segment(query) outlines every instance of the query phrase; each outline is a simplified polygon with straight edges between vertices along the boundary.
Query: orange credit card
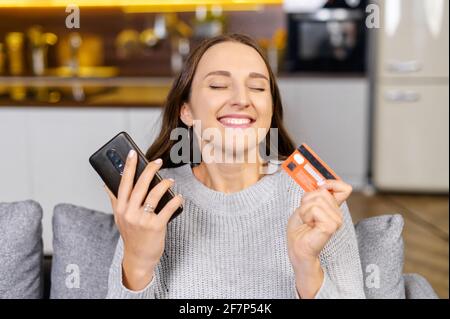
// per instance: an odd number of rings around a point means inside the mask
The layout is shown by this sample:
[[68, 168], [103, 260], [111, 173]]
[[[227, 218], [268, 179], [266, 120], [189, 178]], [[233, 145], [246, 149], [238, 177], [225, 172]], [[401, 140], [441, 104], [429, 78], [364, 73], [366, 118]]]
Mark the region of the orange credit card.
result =
[[308, 145], [302, 144], [299, 148], [294, 151], [282, 164], [283, 169], [302, 187], [305, 192], [313, 191], [319, 188], [319, 186], [323, 184], [325, 180], [330, 179], [340, 180], [340, 177], [323, 161], [320, 158]]

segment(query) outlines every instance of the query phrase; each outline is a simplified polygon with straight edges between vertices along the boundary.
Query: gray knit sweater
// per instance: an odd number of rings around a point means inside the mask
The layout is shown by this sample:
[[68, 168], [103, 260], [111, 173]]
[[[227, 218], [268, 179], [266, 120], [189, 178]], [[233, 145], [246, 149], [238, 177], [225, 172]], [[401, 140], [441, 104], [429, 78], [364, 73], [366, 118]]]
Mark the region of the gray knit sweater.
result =
[[[131, 291], [122, 285], [122, 270], [123, 242], [120, 238], [109, 274], [109, 286], [107, 298], [292, 298], [297, 298], [293, 269], [288, 258], [286, 229], [288, 218], [299, 205], [304, 191], [283, 171], [278, 169], [274, 174], [266, 175], [255, 184], [239, 192], [227, 194], [209, 189], [196, 179], [189, 164], [181, 167], [161, 170], [162, 177], [171, 177], [175, 179], [174, 192], [182, 194], [185, 199], [184, 211], [168, 225], [165, 249], [152, 281], [142, 291]], [[364, 298], [363, 278], [354, 227], [346, 203], [341, 206], [344, 217], [343, 226], [333, 235], [321, 253], [320, 259], [325, 275], [323, 283], [315, 298]]]

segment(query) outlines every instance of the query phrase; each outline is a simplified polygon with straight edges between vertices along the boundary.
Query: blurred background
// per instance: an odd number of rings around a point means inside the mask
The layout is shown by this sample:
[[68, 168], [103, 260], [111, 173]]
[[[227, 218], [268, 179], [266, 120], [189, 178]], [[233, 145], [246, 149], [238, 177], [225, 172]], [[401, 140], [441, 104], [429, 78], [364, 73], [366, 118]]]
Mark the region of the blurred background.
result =
[[[99, 178], [88, 163], [88, 157], [120, 130], [127, 130], [144, 151], [151, 144], [159, 128], [161, 109], [173, 79], [191, 50], [202, 40], [222, 33], [239, 32], [252, 36], [263, 48], [277, 77], [284, 105], [286, 125], [297, 143], [307, 142], [345, 180], [353, 185], [355, 190], [349, 201], [354, 221], [382, 214], [401, 213], [405, 220], [405, 272], [418, 272], [428, 279], [441, 297], [448, 298], [449, 90], [448, 86], [449, 32], [449, 0], [265, 0], [185, 0], [139, 0], [135, 1], [103, 0], [79, 1], [47, 0], [0, 0], [0, 168], [0, 203], [34, 198], [44, 209], [44, 245], [46, 254], [52, 254], [51, 220], [53, 207], [62, 201], [110, 213], [110, 205]], [[70, 3], [79, 5], [78, 9], [66, 6]]]

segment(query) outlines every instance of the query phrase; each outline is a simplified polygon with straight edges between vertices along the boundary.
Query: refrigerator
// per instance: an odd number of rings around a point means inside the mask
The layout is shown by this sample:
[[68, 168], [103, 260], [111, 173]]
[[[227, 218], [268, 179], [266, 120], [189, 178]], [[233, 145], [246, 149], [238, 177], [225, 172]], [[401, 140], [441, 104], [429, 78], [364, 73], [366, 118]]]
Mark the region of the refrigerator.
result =
[[380, 19], [379, 28], [374, 30], [375, 44], [373, 53], [375, 65], [373, 76], [373, 117], [372, 182], [376, 189], [383, 191], [448, 193], [449, 185], [449, 88], [448, 84], [449, 68], [449, 0], [380, 0], [372, 2], [379, 7]]

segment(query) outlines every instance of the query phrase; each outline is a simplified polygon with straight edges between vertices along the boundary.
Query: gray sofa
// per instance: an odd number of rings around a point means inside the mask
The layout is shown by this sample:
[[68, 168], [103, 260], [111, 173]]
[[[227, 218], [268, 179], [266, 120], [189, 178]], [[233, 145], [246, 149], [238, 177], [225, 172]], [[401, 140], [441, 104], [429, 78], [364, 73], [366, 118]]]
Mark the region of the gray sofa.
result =
[[[20, 202], [0, 203], [0, 278], [0, 298], [38, 299], [43, 298], [65, 299], [80, 298], [104, 298], [107, 290], [108, 271], [119, 235], [114, 223], [112, 215], [69, 204], [59, 204], [54, 208], [53, 221], [53, 256], [43, 256], [42, 243], [42, 208], [37, 202], [29, 200]], [[364, 274], [366, 297], [372, 299], [433, 299], [438, 297], [426, 279], [417, 274], [403, 274], [403, 242], [402, 238], [403, 220], [400, 215], [385, 215], [360, 221], [355, 226]]]

